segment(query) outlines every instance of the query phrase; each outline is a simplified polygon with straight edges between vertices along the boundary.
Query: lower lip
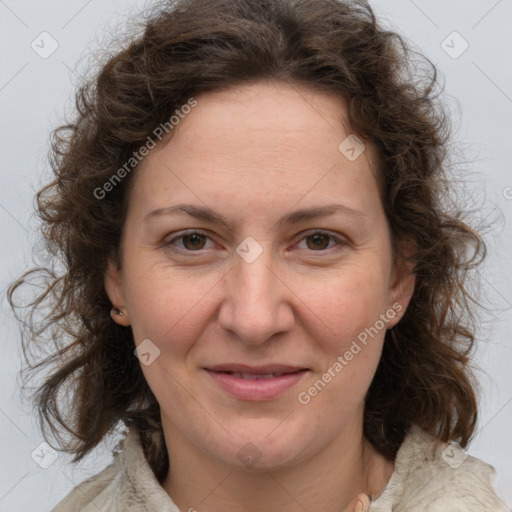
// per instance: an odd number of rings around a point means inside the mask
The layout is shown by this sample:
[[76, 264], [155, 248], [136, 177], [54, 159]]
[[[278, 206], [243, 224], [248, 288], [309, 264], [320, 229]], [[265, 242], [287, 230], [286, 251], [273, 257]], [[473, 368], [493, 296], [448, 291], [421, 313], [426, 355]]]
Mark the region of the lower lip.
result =
[[258, 401], [270, 400], [276, 398], [294, 386], [300, 381], [307, 370], [302, 370], [294, 373], [286, 374], [272, 378], [247, 380], [228, 373], [206, 370], [209, 375], [226, 391], [239, 400]]

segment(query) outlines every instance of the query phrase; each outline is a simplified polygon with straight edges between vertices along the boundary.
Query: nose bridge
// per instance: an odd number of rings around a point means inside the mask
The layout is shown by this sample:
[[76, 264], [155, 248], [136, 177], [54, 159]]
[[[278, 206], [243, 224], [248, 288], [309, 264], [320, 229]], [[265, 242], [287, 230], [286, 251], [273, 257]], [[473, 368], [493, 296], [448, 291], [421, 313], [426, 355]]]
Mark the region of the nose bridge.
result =
[[223, 328], [231, 331], [236, 334], [239, 339], [249, 344], [259, 344], [264, 342], [276, 333], [285, 331], [290, 328], [293, 321], [293, 313], [288, 302], [286, 288], [275, 273], [272, 254], [269, 247], [255, 241], [246, 239], [237, 249], [237, 255], [234, 263], [235, 267], [226, 277], [227, 281], [226, 292], [219, 316], [219, 320]]

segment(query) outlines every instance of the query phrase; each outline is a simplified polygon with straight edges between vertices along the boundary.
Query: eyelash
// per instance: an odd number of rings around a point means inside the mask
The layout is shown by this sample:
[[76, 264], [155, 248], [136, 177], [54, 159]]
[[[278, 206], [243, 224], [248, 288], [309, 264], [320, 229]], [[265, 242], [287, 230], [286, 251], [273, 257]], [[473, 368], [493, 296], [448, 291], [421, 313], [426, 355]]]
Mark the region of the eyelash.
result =
[[[204, 249], [200, 249], [195, 251], [181, 248], [174, 246], [174, 242], [188, 236], [196, 234], [211, 239], [206, 233], [200, 230], [191, 230], [183, 232], [164, 244], [176, 252], [192, 254], [197, 253], [199, 256]], [[305, 233], [300, 241], [315, 235], [322, 235], [326, 236], [337, 243], [338, 247], [318, 250], [309, 250], [314, 253], [324, 253], [338, 250], [349, 244], [346, 242], [326, 231], [320, 230], [316, 230]]]

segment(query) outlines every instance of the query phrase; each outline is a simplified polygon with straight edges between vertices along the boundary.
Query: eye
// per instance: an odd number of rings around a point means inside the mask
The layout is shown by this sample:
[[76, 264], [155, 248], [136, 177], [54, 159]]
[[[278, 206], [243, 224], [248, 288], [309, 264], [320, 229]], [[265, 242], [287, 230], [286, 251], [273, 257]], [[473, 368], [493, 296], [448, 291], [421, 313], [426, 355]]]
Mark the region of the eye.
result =
[[[198, 230], [191, 230], [182, 233], [168, 241], [165, 245], [170, 246], [177, 251], [186, 252], [199, 252], [204, 249], [208, 249], [206, 242], [212, 239], [205, 233]], [[347, 243], [327, 232], [317, 230], [305, 235], [297, 245], [300, 250], [305, 249], [299, 245], [304, 242], [306, 245], [305, 250], [316, 252], [325, 252], [329, 249], [333, 249], [333, 244], [339, 248]]]
[[331, 242], [335, 242], [337, 246], [342, 246], [347, 244], [343, 241], [327, 232], [316, 230], [318, 231], [311, 232], [302, 238], [301, 243], [305, 240], [306, 246], [306, 250], [310, 250], [316, 252], [324, 252], [328, 249], [333, 247], [329, 246]]
[[[175, 246], [178, 250], [190, 252], [197, 252], [205, 248], [205, 244], [209, 237], [204, 233], [200, 231], [194, 230], [190, 230], [192, 231], [184, 232], [170, 240], [166, 245]], [[175, 244], [176, 241], [182, 241], [181, 246]]]

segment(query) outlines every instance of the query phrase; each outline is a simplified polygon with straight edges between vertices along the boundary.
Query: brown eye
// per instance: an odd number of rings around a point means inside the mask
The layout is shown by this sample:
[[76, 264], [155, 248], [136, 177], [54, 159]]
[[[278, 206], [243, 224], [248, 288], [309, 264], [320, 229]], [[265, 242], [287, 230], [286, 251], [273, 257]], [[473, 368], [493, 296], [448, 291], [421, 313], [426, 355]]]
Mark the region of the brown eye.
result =
[[308, 248], [314, 250], [321, 250], [326, 249], [329, 245], [330, 240], [332, 237], [328, 235], [319, 233], [317, 234], [310, 235], [305, 239], [311, 241], [311, 243], [307, 243]]
[[336, 252], [345, 249], [349, 244], [344, 238], [340, 238], [326, 231], [316, 230], [305, 234], [296, 247], [301, 251], [313, 252], [320, 253], [317, 255], [332, 255]]
[[191, 234], [185, 235], [180, 238], [182, 238], [184, 247], [188, 250], [199, 250], [203, 248], [207, 237], [202, 234], [195, 233]]
[[191, 231], [187, 232], [184, 232], [180, 235], [175, 237], [165, 244], [169, 248], [175, 251], [183, 253], [186, 252], [190, 253], [195, 252], [200, 252], [201, 250], [211, 248], [211, 244], [208, 248], [207, 243], [209, 240], [212, 242], [209, 236], [203, 232], [195, 231]]

